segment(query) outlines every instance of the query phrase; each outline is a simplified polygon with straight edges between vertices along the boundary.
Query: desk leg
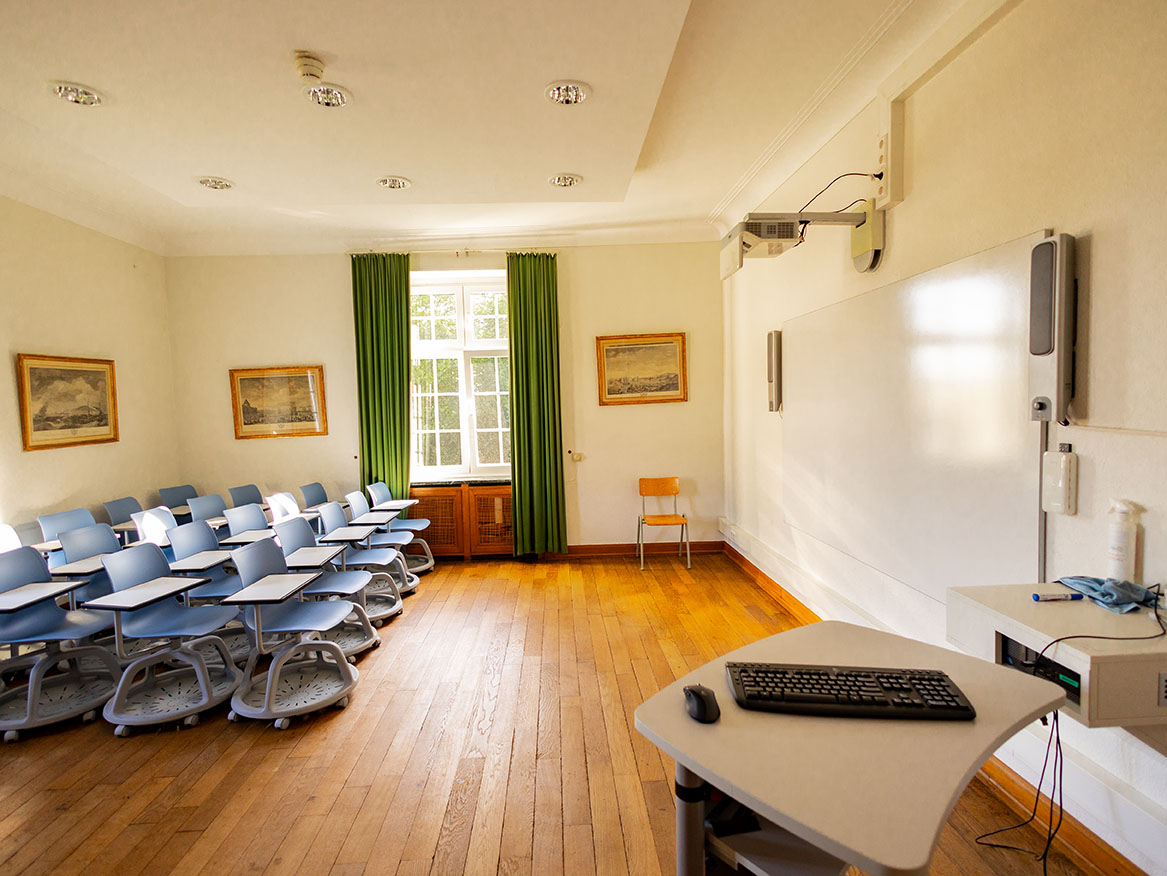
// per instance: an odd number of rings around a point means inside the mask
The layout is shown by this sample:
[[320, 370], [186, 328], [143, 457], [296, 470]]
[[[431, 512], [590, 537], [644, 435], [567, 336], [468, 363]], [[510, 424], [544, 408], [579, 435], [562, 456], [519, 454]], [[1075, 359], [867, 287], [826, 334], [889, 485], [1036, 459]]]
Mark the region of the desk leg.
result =
[[676, 770], [676, 876], [705, 876], [704, 793], [705, 781], [677, 762]]

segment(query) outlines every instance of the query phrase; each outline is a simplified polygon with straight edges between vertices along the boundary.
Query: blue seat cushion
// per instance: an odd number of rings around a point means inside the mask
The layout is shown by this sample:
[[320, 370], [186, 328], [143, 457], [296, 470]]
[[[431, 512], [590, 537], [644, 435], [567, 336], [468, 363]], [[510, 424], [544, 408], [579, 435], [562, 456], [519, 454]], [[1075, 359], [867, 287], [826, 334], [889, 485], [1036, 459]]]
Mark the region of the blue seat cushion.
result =
[[341, 571], [339, 572], [324, 572], [321, 577], [304, 588], [304, 593], [310, 595], [353, 595], [369, 585], [372, 578], [371, 574], [365, 571]]
[[394, 547], [398, 548], [403, 547], [413, 542], [414, 538], [413, 532], [402, 530], [401, 531], [384, 533], [376, 533], [372, 534], [369, 540], [369, 544], [374, 547]]
[[61, 613], [54, 618], [25, 612], [17, 612], [8, 617], [0, 617], [0, 641], [9, 644], [21, 644], [51, 641], [62, 641], [86, 638], [113, 626], [113, 617], [111, 613], [103, 611], [80, 609]]
[[188, 592], [191, 597], [203, 599], [217, 599], [233, 594], [242, 588], [242, 583], [238, 575], [228, 575], [195, 588]]
[[345, 552], [344, 558], [348, 564], [362, 567], [370, 565], [377, 566], [388, 566], [394, 564], [400, 553], [394, 548], [377, 548], [361, 550], [350, 549]]
[[[263, 633], [286, 633], [312, 631], [320, 632], [331, 629], [341, 623], [355, 608], [353, 603], [343, 600], [308, 602], [290, 601], [262, 607]], [[247, 607], [244, 620], [248, 628], [254, 630], [254, 607]]]
[[213, 632], [226, 624], [237, 616], [237, 609], [231, 606], [204, 606], [184, 607], [170, 600], [135, 611], [124, 613], [122, 628], [124, 635], [134, 638], [159, 638], [201, 636]]
[[404, 520], [396, 519], [390, 520], [390, 526], [391, 530], [399, 530], [415, 532], [419, 532], [427, 529], [430, 525], [430, 520], [423, 518], [412, 518]]

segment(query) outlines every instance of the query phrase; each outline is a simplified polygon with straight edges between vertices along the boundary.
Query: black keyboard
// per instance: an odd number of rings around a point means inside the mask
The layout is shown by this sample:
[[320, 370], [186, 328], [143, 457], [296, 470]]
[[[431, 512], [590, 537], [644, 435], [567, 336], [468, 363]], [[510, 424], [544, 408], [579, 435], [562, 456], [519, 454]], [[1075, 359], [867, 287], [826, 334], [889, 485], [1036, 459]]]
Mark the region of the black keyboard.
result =
[[976, 711], [944, 671], [937, 670], [731, 662], [726, 664], [728, 680], [736, 702], [745, 709], [834, 717], [888, 718], [946, 720], [972, 720]]

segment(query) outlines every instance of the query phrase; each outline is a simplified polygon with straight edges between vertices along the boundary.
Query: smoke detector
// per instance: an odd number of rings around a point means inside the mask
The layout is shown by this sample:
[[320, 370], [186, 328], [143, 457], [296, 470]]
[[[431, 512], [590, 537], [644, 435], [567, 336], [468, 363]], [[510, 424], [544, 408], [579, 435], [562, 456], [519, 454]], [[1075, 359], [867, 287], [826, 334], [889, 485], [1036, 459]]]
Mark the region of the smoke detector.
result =
[[351, 94], [341, 85], [323, 82], [324, 62], [312, 53], [298, 50], [294, 55], [294, 62], [303, 87], [303, 92], [309, 101], [317, 105], [329, 108], [337, 108], [345, 106], [351, 98]]

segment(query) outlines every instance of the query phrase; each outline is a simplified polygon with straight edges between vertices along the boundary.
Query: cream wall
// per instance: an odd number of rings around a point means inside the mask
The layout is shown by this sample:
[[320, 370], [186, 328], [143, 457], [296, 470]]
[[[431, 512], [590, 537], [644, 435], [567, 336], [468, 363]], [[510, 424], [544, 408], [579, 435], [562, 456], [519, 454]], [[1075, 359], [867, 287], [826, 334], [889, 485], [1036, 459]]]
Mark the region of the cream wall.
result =
[[[1163, 293], [1167, 262], [1157, 195], [1167, 187], [1162, 145], [1167, 137], [1167, 97], [1154, 84], [1167, 78], [1167, 7], [1155, 1], [1103, 4], [1078, 0], [1026, 0], [909, 99], [906, 109], [906, 197], [888, 216], [886, 261], [874, 275], [859, 275], [850, 267], [843, 231], [812, 227], [807, 244], [775, 260], [750, 263], [724, 285], [726, 372], [726, 529], [733, 543], [823, 616], [857, 620], [932, 641], [944, 641], [943, 607], [862, 561], [786, 526], [783, 514], [782, 420], [765, 411], [764, 333], [797, 316], [1047, 227], [1077, 235], [1082, 304], [1079, 424], [1053, 430], [1051, 442], [1070, 441], [1081, 456], [1079, 514], [1050, 520], [1050, 576], [1104, 571], [1107, 505], [1111, 496], [1125, 496], [1144, 506], [1143, 563], [1147, 583], [1167, 578], [1167, 430], [1167, 397], [1163, 392], [1167, 324]], [[1086, 730], [1065, 720], [1062, 735], [1068, 745], [1067, 808], [1141, 867], [1162, 874], [1167, 866], [1167, 731]], [[870, 167], [879, 123], [874, 104], [847, 125], [759, 209], [787, 210], [803, 202], [838, 173]], [[1043, 742], [1038, 733], [1022, 733], [1004, 748], [1005, 759], [1035, 782]], [[846, 180], [817, 203], [829, 210], [868, 193], [866, 182]], [[872, 510], [873, 519], [897, 514], [894, 506]], [[855, 423], [855, 440], [863, 440], [862, 423]]]
[[[158, 487], [174, 484], [179, 475], [163, 258], [159, 256], [5, 198], [0, 199], [0, 341], [8, 357], [8, 376], [0, 385], [0, 520], [17, 526], [25, 542], [39, 540], [36, 515], [82, 506], [93, 509], [98, 520], [104, 520], [101, 502], [127, 495], [156, 500]], [[114, 359], [120, 438], [116, 443], [24, 452], [22, 447], [15, 366], [17, 352]]]
[[[692, 540], [717, 538], [716, 522], [722, 508], [721, 414], [721, 320], [715, 244], [560, 247], [558, 261], [561, 361], [565, 449], [584, 452], [581, 463], [565, 459], [570, 544], [633, 543], [638, 505], [636, 477], [655, 474], [682, 474], [684, 503], [694, 518]], [[254, 481], [263, 489], [298, 491], [299, 485], [320, 479], [332, 497], [354, 488], [358, 480], [355, 365], [349, 260], [345, 255], [176, 258], [167, 260], [179, 440], [183, 473], [204, 493]], [[329, 436], [235, 441], [227, 371], [236, 366], [324, 363]], [[597, 403], [595, 335], [678, 330], [688, 332], [690, 401], [686, 403], [601, 408]], [[410, 262], [416, 270], [500, 268], [506, 264], [501, 253], [455, 258], [447, 254], [418, 253]]]

